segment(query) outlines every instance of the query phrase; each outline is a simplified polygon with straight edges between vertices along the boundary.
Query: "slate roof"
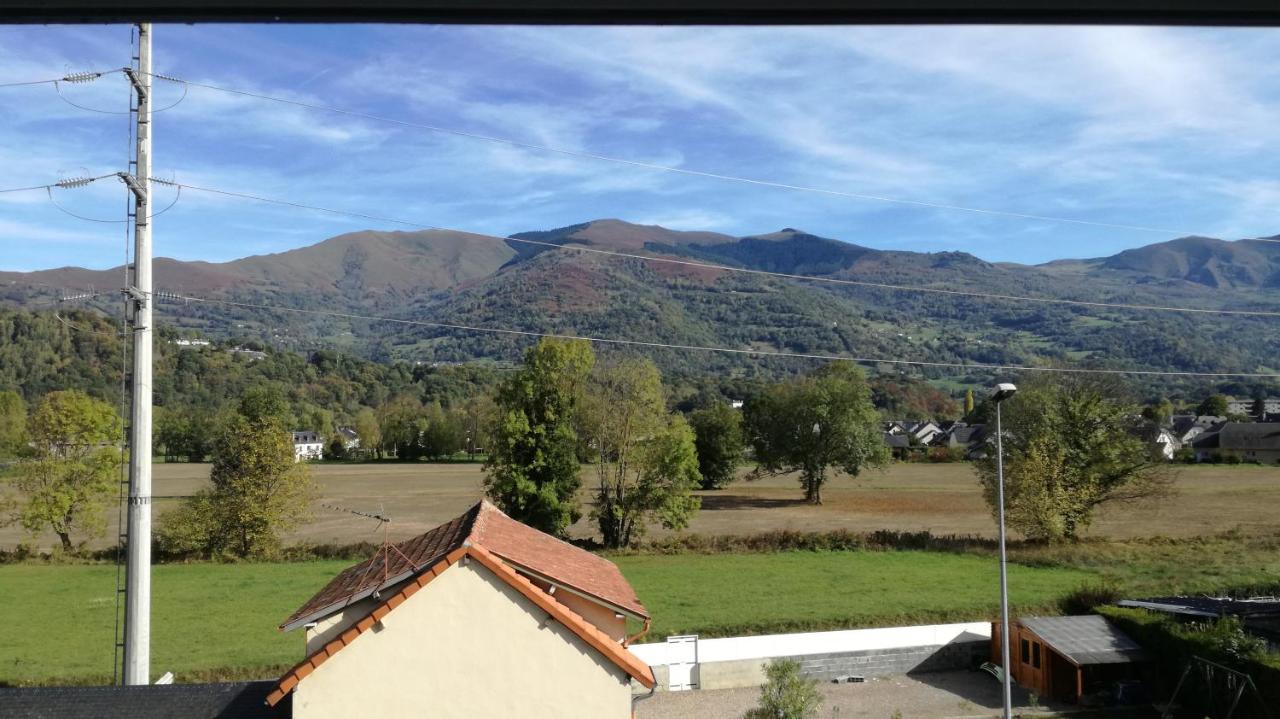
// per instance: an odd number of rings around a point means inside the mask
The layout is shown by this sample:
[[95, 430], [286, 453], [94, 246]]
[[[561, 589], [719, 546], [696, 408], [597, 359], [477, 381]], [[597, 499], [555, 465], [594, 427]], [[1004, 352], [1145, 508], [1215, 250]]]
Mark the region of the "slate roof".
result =
[[886, 432], [883, 434], [884, 442], [888, 447], [896, 449], [905, 449], [910, 447], [910, 438], [905, 435], [897, 435]]
[[1226, 423], [1218, 433], [1219, 446], [1224, 449], [1241, 450], [1280, 450], [1280, 425], [1272, 423]]
[[272, 681], [230, 683], [117, 686], [0, 688], [0, 717], [10, 719], [97, 719], [104, 717], [126, 717], [133, 719], [286, 719], [292, 717], [292, 700], [280, 702], [270, 707], [265, 702], [267, 695], [277, 684]]
[[1114, 627], [1103, 617], [1096, 615], [1086, 616], [1038, 617], [1022, 618], [1018, 620], [1021, 625], [1041, 638], [1045, 644], [1077, 666], [1126, 663], [1145, 660], [1145, 655], [1140, 645]]
[[554, 619], [646, 688], [653, 688], [656, 682], [652, 669], [624, 646], [536, 586], [526, 577], [481, 546], [471, 545], [455, 549], [414, 579], [402, 585], [400, 589], [352, 626], [289, 670], [266, 696], [266, 703], [275, 706], [286, 700], [297, 685], [330, 658], [377, 624], [389, 613], [438, 576], [466, 557], [472, 558], [548, 614], [548, 619]]
[[557, 584], [641, 619], [649, 619], [649, 614], [617, 567], [612, 562], [511, 519], [484, 499], [459, 516], [423, 534], [395, 545], [391, 550], [380, 549], [374, 556], [341, 572], [281, 625], [281, 629], [289, 630], [328, 615], [353, 602], [413, 577], [438, 562], [451, 552], [464, 546], [482, 546], [519, 570]]

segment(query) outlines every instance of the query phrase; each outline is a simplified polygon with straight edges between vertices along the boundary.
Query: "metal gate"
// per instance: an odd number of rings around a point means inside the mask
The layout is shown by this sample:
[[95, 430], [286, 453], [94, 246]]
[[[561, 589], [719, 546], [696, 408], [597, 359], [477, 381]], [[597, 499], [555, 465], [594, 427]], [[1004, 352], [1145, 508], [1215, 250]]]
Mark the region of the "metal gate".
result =
[[694, 675], [697, 664], [697, 635], [668, 636], [668, 691], [692, 690], [697, 688], [697, 682]]

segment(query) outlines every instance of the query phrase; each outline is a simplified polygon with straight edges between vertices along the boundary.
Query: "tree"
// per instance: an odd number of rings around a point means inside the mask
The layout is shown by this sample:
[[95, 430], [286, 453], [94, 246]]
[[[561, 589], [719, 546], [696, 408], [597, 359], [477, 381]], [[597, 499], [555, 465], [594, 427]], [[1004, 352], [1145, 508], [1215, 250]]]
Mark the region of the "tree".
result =
[[808, 376], [773, 386], [746, 404], [745, 425], [759, 465], [758, 472], [782, 473], [799, 472], [806, 501], [821, 505], [821, 489], [826, 482], [829, 467], [837, 467], [854, 478], [865, 469], [885, 465], [890, 455], [884, 443], [877, 413], [870, 400], [869, 390], [862, 372], [850, 362], [835, 362]]
[[273, 390], [261, 389], [246, 393], [237, 411], [226, 418], [214, 442], [211, 475], [212, 488], [199, 491], [181, 506], [163, 517], [161, 540], [173, 551], [193, 551], [211, 554], [229, 553], [241, 557], [262, 556], [270, 553], [279, 546], [280, 535], [294, 528], [309, 516], [309, 506], [314, 490], [307, 466], [296, 462], [282, 396]]
[[367, 456], [380, 458], [383, 439], [377, 415], [371, 409], [363, 408], [356, 415], [354, 421], [354, 429], [360, 441], [360, 448]]
[[335, 434], [329, 442], [325, 450], [325, 459], [334, 460], [345, 460], [348, 456], [348, 452], [344, 438], [341, 434]]
[[766, 683], [761, 686], [761, 694], [758, 706], [747, 712], [744, 719], [816, 719], [823, 698], [815, 681], [802, 677], [800, 664], [796, 660], [783, 658], [770, 661], [765, 667]]
[[1162, 427], [1167, 426], [1171, 423], [1174, 410], [1172, 403], [1167, 399], [1162, 399], [1158, 402], [1146, 407], [1142, 410], [1142, 416], [1146, 419], [1157, 425]]
[[741, 413], [722, 400], [706, 408], [693, 412], [688, 419], [694, 433], [702, 489], [716, 489], [726, 486], [733, 480], [745, 447]]
[[973, 388], [966, 389], [964, 403], [964, 414], [967, 416], [973, 413], [975, 408], [975, 398]]
[[48, 394], [38, 404], [30, 419], [28, 431], [32, 447], [28, 457], [19, 464], [14, 484], [23, 498], [15, 518], [29, 532], [35, 533], [48, 529], [56, 533], [64, 550], [72, 550], [72, 531], [98, 534], [103, 528], [103, 506], [113, 494], [120, 479], [122, 424], [113, 407], [77, 391], [61, 391]]
[[16, 456], [26, 448], [27, 440], [27, 409], [26, 404], [18, 393], [11, 391], [2, 391], [0, 395], [0, 457], [9, 457]]
[[576, 494], [581, 485], [581, 469], [576, 452], [579, 439], [576, 426], [584, 386], [596, 359], [588, 342], [546, 338], [526, 352], [523, 367], [499, 386], [496, 398], [497, 418], [490, 443], [484, 485], [487, 496], [508, 515], [541, 531], [559, 535], [582, 516]]
[[595, 505], [591, 516], [596, 520], [606, 547], [623, 547], [644, 535], [647, 522], [656, 518], [666, 529], [684, 529], [699, 507], [699, 500], [691, 494], [701, 481], [693, 431], [682, 416], [667, 414], [660, 374], [651, 361], [640, 359], [629, 359], [594, 371], [584, 405], [584, 431], [597, 451]]
[[414, 397], [403, 394], [384, 405], [380, 412], [378, 419], [382, 437], [382, 446], [384, 450], [400, 459], [416, 459], [420, 456], [419, 437], [424, 427], [422, 402]]
[[465, 450], [471, 460], [479, 452], [485, 451], [490, 445], [497, 420], [497, 406], [492, 396], [484, 394], [467, 399], [463, 412], [463, 423]]
[[1200, 403], [1197, 409], [1197, 413], [1202, 416], [1224, 416], [1228, 414], [1229, 406], [1227, 396], [1220, 394], [1216, 394], [1208, 397]]
[[[1113, 378], [1073, 375], [1034, 378], [1023, 384], [1018, 395], [1003, 404], [1006, 502], [1008, 525], [1034, 540], [1074, 539], [1088, 526], [1097, 507], [1111, 503], [1134, 502], [1167, 494], [1173, 481], [1166, 463], [1152, 452], [1137, 432], [1138, 405], [1127, 400], [1121, 384]], [[996, 511], [996, 460], [993, 453], [975, 465], [989, 505]]]
[[439, 459], [451, 456], [462, 448], [464, 440], [464, 431], [462, 419], [455, 413], [444, 411], [438, 402], [434, 402], [424, 410], [425, 429], [421, 432], [419, 441], [423, 455], [429, 459]]
[[1251, 408], [1251, 418], [1259, 422], [1265, 421], [1267, 412], [1266, 407], [1266, 396], [1259, 392], [1254, 398]]

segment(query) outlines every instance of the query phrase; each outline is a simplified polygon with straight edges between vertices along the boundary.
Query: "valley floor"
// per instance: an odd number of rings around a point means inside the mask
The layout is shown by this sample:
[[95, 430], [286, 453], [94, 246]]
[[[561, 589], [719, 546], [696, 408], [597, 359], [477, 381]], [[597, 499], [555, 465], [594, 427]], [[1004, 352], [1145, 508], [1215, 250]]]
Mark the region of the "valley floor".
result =
[[[772, 530], [823, 531], [841, 529], [856, 532], [890, 530], [994, 536], [994, 523], [969, 464], [899, 464], [855, 478], [837, 477], [825, 488], [823, 506], [805, 504], [794, 476], [780, 476], [754, 482], [740, 481], [723, 490], [699, 492], [703, 505], [688, 531], [703, 534], [747, 534]], [[393, 518], [389, 536], [393, 540], [411, 537], [455, 516], [482, 496], [483, 468], [478, 464], [383, 463], [361, 464], [316, 463], [311, 470], [321, 489], [312, 520], [286, 540], [290, 542], [345, 543], [379, 540], [371, 521], [323, 507], [327, 505], [366, 511], [382, 511]], [[1160, 536], [1195, 537], [1236, 529], [1248, 535], [1280, 533], [1280, 469], [1254, 466], [1179, 466], [1178, 495], [1155, 505], [1115, 507], [1102, 512], [1087, 536], [1117, 539]], [[156, 464], [154, 484], [157, 516], [208, 482], [208, 464]], [[10, 548], [27, 537], [19, 527], [0, 527], [0, 547]], [[116, 512], [108, 509], [108, 530], [89, 546], [106, 547], [115, 535]], [[583, 467], [583, 502], [588, 502], [594, 475], [591, 467]], [[585, 538], [595, 532], [586, 516], [571, 531]], [[36, 537], [36, 544], [47, 551], [55, 541], [52, 535]], [[668, 534], [659, 528], [651, 531], [653, 538]]]

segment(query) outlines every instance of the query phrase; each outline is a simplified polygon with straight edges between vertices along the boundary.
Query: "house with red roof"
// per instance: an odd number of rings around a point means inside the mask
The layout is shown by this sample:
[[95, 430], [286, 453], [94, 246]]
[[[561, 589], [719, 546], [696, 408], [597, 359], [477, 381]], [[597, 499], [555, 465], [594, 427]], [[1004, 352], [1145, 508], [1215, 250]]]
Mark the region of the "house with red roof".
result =
[[603, 558], [512, 520], [487, 501], [481, 501], [462, 515], [410, 540], [380, 548], [374, 556], [341, 572], [280, 625], [282, 630], [305, 629], [306, 657], [281, 677], [266, 697], [269, 706], [291, 699], [293, 716], [302, 719], [379, 715], [428, 715], [439, 718], [528, 717], [602, 719], [631, 717], [633, 686], [654, 688], [653, 670], [628, 650], [627, 619], [648, 629], [650, 616], [616, 566]]

